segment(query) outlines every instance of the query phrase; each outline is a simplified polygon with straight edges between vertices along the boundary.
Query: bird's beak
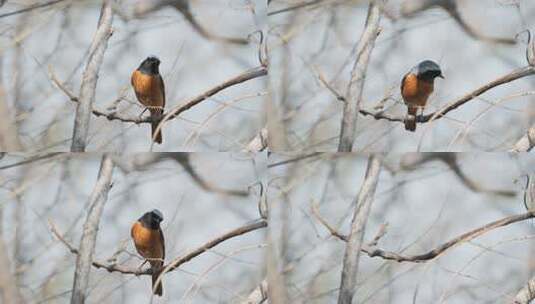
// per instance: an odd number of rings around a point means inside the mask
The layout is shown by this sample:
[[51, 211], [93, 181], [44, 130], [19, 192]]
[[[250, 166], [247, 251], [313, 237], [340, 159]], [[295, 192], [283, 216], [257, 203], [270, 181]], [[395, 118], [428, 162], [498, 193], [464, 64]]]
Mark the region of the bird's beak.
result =
[[445, 78], [441, 73], [438, 77], [442, 78], [443, 80]]

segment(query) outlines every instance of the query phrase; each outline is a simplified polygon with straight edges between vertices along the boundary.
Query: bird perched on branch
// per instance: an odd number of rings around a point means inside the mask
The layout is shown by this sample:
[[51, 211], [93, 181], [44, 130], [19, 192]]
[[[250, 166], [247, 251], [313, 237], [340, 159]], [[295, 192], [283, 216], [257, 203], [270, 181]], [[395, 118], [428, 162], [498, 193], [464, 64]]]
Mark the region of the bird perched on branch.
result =
[[152, 289], [155, 295], [162, 296], [163, 292], [163, 288], [161, 280], [157, 287], [155, 287], [158, 277], [160, 276], [165, 257], [165, 246], [163, 233], [160, 227], [160, 222], [163, 221], [163, 215], [159, 210], [155, 209], [153, 211], [147, 212], [134, 223], [131, 229], [131, 236], [134, 242], [135, 247], [138, 253], [144, 258], [150, 263], [152, 272]]
[[162, 142], [162, 135], [161, 130], [156, 134], [156, 130], [162, 116], [165, 105], [165, 92], [164, 83], [159, 71], [160, 60], [154, 56], [147, 57], [133, 73], [131, 77], [131, 83], [134, 89], [138, 101], [146, 107], [150, 112], [152, 121], [151, 125], [152, 133], [151, 131], [152, 137], [156, 143], [161, 144]]
[[426, 60], [421, 62], [410, 70], [403, 78], [401, 84], [401, 94], [408, 107], [408, 115], [405, 121], [405, 129], [411, 131], [415, 131], [416, 127], [416, 117], [418, 108], [421, 108], [422, 113], [425, 106], [430, 95], [434, 89], [434, 79], [437, 77], [444, 78], [441, 70], [438, 64], [430, 60]]

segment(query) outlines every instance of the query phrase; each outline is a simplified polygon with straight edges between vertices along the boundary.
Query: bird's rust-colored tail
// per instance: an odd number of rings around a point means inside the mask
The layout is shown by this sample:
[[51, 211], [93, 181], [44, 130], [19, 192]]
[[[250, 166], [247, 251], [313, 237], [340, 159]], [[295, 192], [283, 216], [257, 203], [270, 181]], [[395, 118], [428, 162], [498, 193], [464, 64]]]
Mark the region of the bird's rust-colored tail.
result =
[[409, 131], [414, 132], [416, 128], [416, 121], [417, 107], [408, 106], [408, 113], [407, 117], [405, 121], [405, 129]]
[[161, 120], [160, 119], [163, 113], [163, 109], [152, 109], [150, 110], [151, 114], [151, 119], [152, 117], [153, 121], [151, 124], [151, 138], [154, 138], [155, 143], [161, 144], [162, 142], [162, 134], [161, 129], [155, 137], [154, 135]]

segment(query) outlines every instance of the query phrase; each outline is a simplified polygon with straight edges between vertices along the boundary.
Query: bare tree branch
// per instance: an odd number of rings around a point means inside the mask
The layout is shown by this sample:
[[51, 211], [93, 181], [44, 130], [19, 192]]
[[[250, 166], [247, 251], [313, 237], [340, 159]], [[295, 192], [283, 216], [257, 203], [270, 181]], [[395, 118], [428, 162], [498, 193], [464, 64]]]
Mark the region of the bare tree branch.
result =
[[[393, 252], [384, 250], [376, 247], [377, 246], [363, 245], [360, 250], [365, 253], [370, 257], [379, 257], [386, 260], [392, 260], [398, 262], [407, 262], [420, 263], [429, 261], [443, 254], [448, 250], [456, 246], [474, 239], [497, 228], [509, 225], [510, 224], [533, 218], [535, 218], [535, 209], [523, 214], [510, 216], [490, 223], [465, 233], [448, 241], [433, 249], [424, 253], [415, 255], [403, 255]], [[332, 235], [343, 241], [348, 242], [348, 236], [346, 236], [337, 231], [324, 219], [323, 220], [315, 208], [313, 213], [320, 223], [322, 223], [330, 233]]]
[[15, 304], [24, 303], [24, 299], [20, 293], [18, 288], [16, 284], [15, 276], [10, 269], [12, 269], [11, 264], [9, 257], [9, 252], [7, 247], [4, 241], [3, 224], [3, 207], [5, 204], [0, 206], [0, 270], [0, 292], [2, 303], [9, 304]]
[[303, 2], [291, 5], [285, 8], [268, 12], [267, 16], [272, 16], [277, 14], [289, 12], [298, 9], [318, 4], [324, 1], [325, 0], [313, 0], [309, 1], [303, 1]]
[[80, 243], [80, 249], [77, 257], [71, 301], [71, 304], [83, 304], [86, 298], [89, 281], [90, 268], [93, 261], [93, 257], [99, 224], [102, 212], [107, 199], [108, 193], [111, 187], [111, 182], [114, 164], [109, 156], [105, 154], [102, 159], [97, 181], [88, 201], [89, 210], [86, 220], [84, 224], [82, 237]]
[[135, 13], [137, 17], [141, 17], [150, 13], [158, 10], [166, 6], [172, 7], [179, 11], [193, 28], [196, 31], [203, 37], [207, 39], [221, 42], [241, 45], [245, 45], [249, 43], [248, 39], [244, 38], [225, 37], [214, 34], [204, 28], [194, 17], [191, 11], [190, 4], [190, 0], [145, 0], [136, 2]]
[[378, 181], [381, 168], [381, 160], [379, 155], [371, 155], [368, 160], [368, 164], [365, 177], [354, 204], [355, 208], [349, 236], [347, 240], [347, 244], [344, 256], [340, 289], [338, 300], [338, 304], [351, 304], [353, 299], [355, 287], [356, 287], [359, 259], [360, 253], [363, 243], [366, 225], [373, 201]]
[[[64, 1], [66, 0], [52, 0], [54, 1], [50, 1], [38, 4], [34, 4], [27, 7], [26, 8], [11, 12], [2, 14], [0, 14], [0, 18], [2, 18], [19, 14], [31, 11], [36, 9], [45, 7], [53, 5], [60, 2]], [[0, 8], [4, 3], [6, 1], [0, 1]]]
[[139, 153], [127, 158], [112, 155], [111, 157], [115, 164], [124, 172], [130, 172], [136, 170], [142, 170], [152, 164], [168, 159], [173, 160], [180, 164], [190, 176], [198, 186], [207, 191], [226, 195], [243, 196], [248, 196], [250, 191], [243, 190], [223, 189], [209, 182], [199, 175], [191, 164], [190, 159], [191, 154], [187, 153]]
[[380, 32], [379, 22], [380, 23], [384, 0], [372, 0], [369, 6], [365, 27], [362, 33], [356, 48], [356, 59], [351, 72], [351, 76], [345, 96], [345, 100], [339, 140], [338, 152], [351, 152], [352, 150], [355, 137], [357, 117], [360, 108], [368, 64], [376, 39]]
[[248, 296], [241, 304], [259, 304], [264, 303], [267, 299], [268, 288], [268, 284], [266, 279], [264, 279]]
[[[179, 117], [179, 114], [186, 111], [210, 97], [229, 87], [263, 76], [267, 75], [268, 70], [266, 66], [260, 66], [246, 71], [237, 76], [231, 78], [223, 82], [178, 106], [174, 107], [170, 112], [163, 114], [164, 118], [169, 117], [165, 121]], [[142, 118], [135, 116], [125, 116], [120, 114], [115, 111], [107, 112], [93, 108], [92, 113], [98, 117], [104, 117], [110, 120], [116, 120], [138, 124], [143, 123], [152, 123], [151, 117], [149, 116]], [[56, 86], [68, 96], [70, 100], [76, 103], [79, 103], [79, 98], [63, 85], [51, 70], [49, 70], [50, 77]], [[164, 122], [162, 121], [160, 125]]]
[[263, 151], [267, 148], [268, 142], [268, 131], [267, 127], [263, 127], [260, 131], [247, 145], [242, 151], [243, 152], [259, 152]]
[[72, 138], [71, 152], [84, 152], [86, 148], [90, 122], [90, 118], [95, 96], [95, 92], [97, 83], [99, 70], [104, 57], [104, 53], [107, 47], [107, 43], [112, 34], [113, 11], [112, 6], [114, 0], [104, 0], [96, 32], [90, 47], [88, 59], [86, 67], [83, 73], [79, 101], [77, 105]]
[[534, 124], [527, 130], [526, 134], [519, 139], [509, 151], [510, 152], [528, 152], [532, 150], [535, 145], [535, 124]]
[[528, 304], [533, 300], [535, 299], [535, 277], [532, 277], [527, 283], [524, 287], [519, 290], [514, 299], [511, 303], [514, 304]]
[[[456, 109], [480, 95], [495, 87], [508, 83], [521, 78], [535, 74], [535, 67], [531, 66], [527, 66], [513, 71], [508, 74], [503, 76], [480, 87], [449, 103], [441, 109], [435, 112], [421, 116], [417, 116], [416, 120], [420, 123], [424, 123], [436, 120], [444, 117], [447, 113]], [[358, 111], [365, 116], [371, 116], [377, 119], [381, 119], [403, 123], [406, 117], [386, 114], [382, 111], [377, 112], [361, 109]]]
[[513, 197], [517, 195], [517, 191], [505, 190], [498, 190], [485, 188], [478, 182], [466, 175], [459, 165], [458, 160], [458, 154], [455, 153], [439, 152], [433, 153], [412, 153], [404, 155], [401, 161], [400, 167], [404, 170], [413, 170], [424, 163], [436, 160], [440, 161], [446, 164], [466, 187], [475, 192], [508, 197]]
[[162, 120], [159, 124], [155, 132], [156, 134], [161, 129], [164, 123], [171, 119], [177, 117], [181, 113], [200, 103], [206, 99], [227, 88], [240, 83], [256, 78], [267, 75], [268, 71], [267, 66], [261, 66], [251, 69], [235, 77], [234, 77], [215, 87], [192, 99], [186, 103], [182, 105], [175, 107], [165, 114]]
[[402, 13], [405, 17], [411, 17], [418, 13], [437, 6], [443, 8], [461, 27], [468, 35], [475, 39], [491, 43], [512, 44], [516, 43], [515, 39], [510, 38], [490, 37], [483, 34], [471, 26], [467, 24], [461, 16], [459, 10], [458, 5], [456, 0], [412, 0], [403, 2]]
[[[168, 264], [163, 266], [164, 272], [172, 271], [178, 269], [178, 267], [223, 242], [232, 238], [263, 228], [267, 227], [268, 224], [266, 220], [262, 219], [258, 219], [249, 224], [243, 226], [232, 230], [207, 242], [199, 247], [180, 257], [177, 257]], [[145, 270], [140, 270], [138, 267], [134, 268], [125, 267], [114, 263], [108, 263], [97, 261], [92, 261], [92, 265], [96, 268], [101, 268], [106, 270], [109, 272], [118, 272], [123, 274], [144, 275], [152, 275], [151, 267]], [[53, 223], [49, 222], [51, 232], [68, 248], [70, 252], [79, 256], [80, 255], [80, 251], [67, 242], [63, 236], [59, 232]]]

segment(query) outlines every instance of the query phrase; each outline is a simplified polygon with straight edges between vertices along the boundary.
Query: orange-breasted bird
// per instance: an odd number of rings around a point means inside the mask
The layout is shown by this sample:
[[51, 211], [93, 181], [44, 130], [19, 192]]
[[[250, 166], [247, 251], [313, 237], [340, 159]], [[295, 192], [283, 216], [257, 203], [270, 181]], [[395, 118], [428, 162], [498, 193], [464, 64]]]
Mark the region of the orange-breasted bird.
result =
[[151, 135], [155, 138], [155, 142], [161, 144], [162, 142], [162, 136], [161, 131], [154, 137], [156, 130], [162, 116], [165, 105], [165, 92], [164, 83], [159, 71], [160, 60], [154, 56], [147, 57], [133, 73], [131, 77], [131, 83], [134, 89], [138, 101], [146, 107], [150, 112], [152, 121], [151, 128], [152, 130]]
[[159, 210], [155, 209], [153, 211], [147, 212], [134, 223], [131, 229], [131, 236], [137, 251], [143, 257], [150, 263], [152, 271], [152, 289], [155, 295], [162, 296], [163, 292], [163, 287], [161, 281], [156, 288], [154, 287], [161, 272], [165, 257], [165, 245], [163, 233], [160, 227], [160, 222], [163, 221], [163, 215]]
[[439, 65], [431, 60], [426, 60], [421, 62], [410, 70], [403, 78], [401, 84], [401, 94], [408, 107], [408, 115], [405, 121], [405, 129], [414, 132], [416, 128], [416, 117], [418, 108], [421, 108], [422, 113], [425, 106], [430, 95], [434, 89], [434, 81], [436, 77], [444, 78]]

